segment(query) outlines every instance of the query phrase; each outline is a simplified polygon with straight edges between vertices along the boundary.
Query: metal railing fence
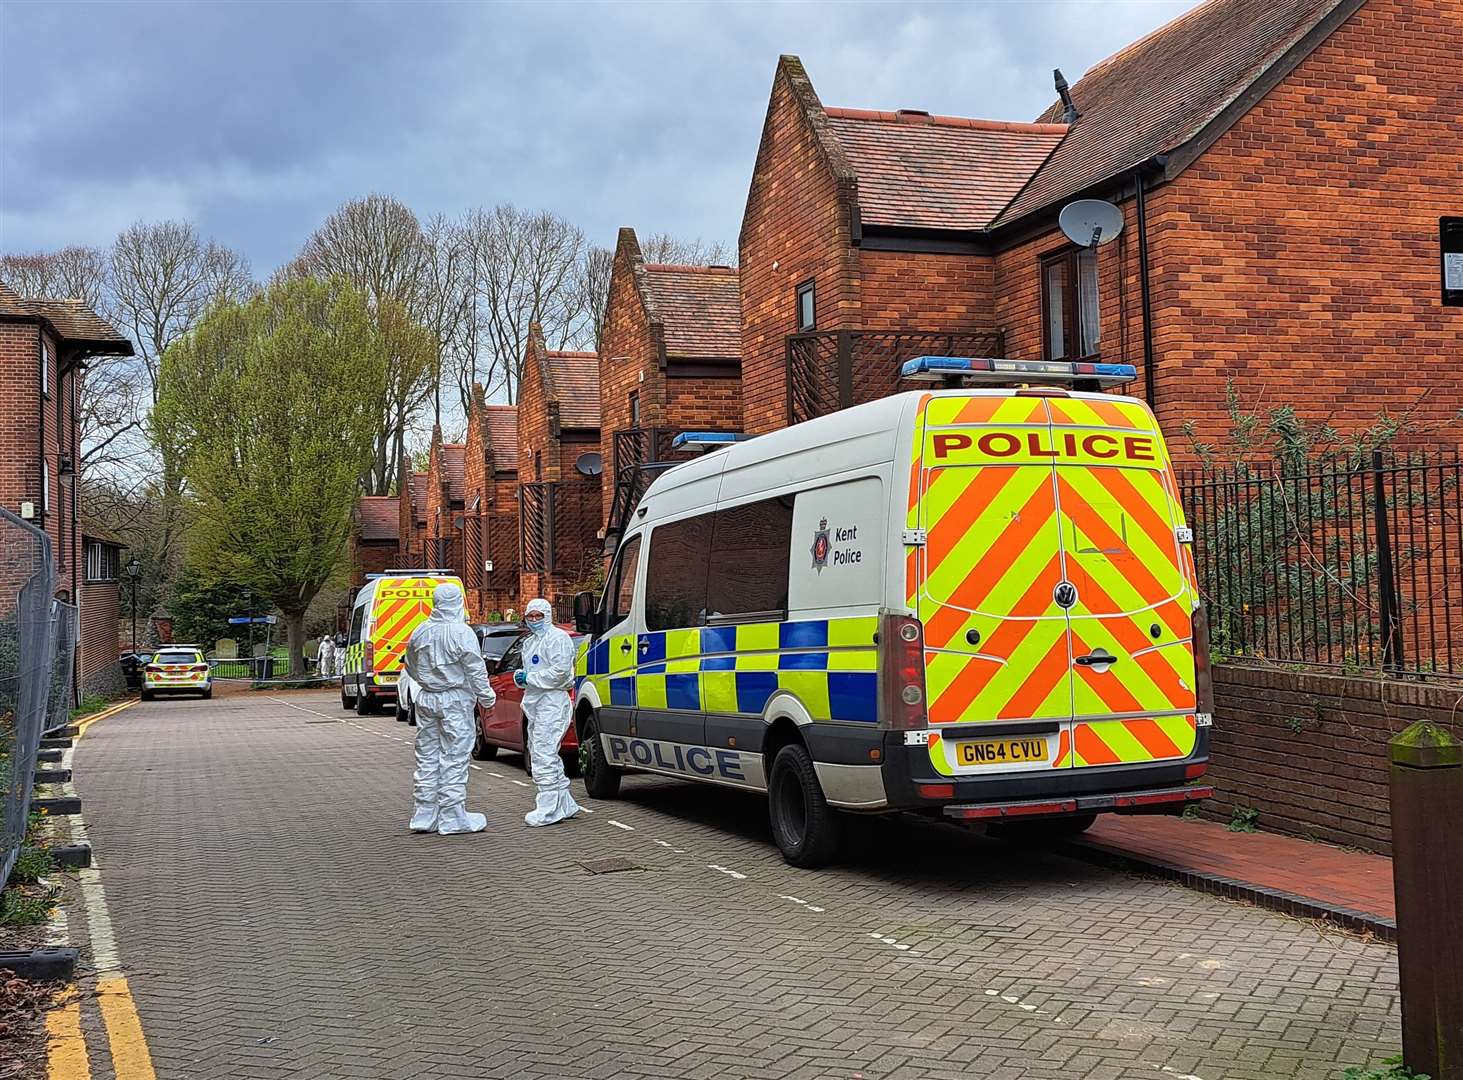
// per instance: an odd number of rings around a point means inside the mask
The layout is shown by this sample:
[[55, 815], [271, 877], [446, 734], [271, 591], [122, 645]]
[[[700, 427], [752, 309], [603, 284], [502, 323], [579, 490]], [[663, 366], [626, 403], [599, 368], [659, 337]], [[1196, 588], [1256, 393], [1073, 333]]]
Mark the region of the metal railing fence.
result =
[[1218, 657], [1272, 662], [1325, 670], [1432, 678], [1463, 676], [1463, 461], [1456, 454], [1376, 453], [1287, 471], [1243, 467], [1180, 473], [1180, 491], [1194, 536], [1195, 562], [1209, 617], [1212, 652]]
[[[44, 533], [0, 508], [0, 815], [0, 888], [5, 885], [25, 837], [39, 741], [47, 724], [53, 690], [52, 675], [57, 655], [56, 641], [57, 616], [53, 599], [55, 572], [50, 541]], [[64, 668], [68, 696], [70, 665]]]

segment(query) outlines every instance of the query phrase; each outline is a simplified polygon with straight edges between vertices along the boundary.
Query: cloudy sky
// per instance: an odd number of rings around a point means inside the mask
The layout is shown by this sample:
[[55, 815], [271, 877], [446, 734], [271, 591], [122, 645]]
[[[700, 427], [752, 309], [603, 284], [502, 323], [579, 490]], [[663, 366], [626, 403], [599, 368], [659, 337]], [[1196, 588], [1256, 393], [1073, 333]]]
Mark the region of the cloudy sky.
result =
[[371, 192], [392, 193], [424, 215], [510, 201], [563, 214], [608, 246], [621, 225], [734, 244], [776, 59], [782, 51], [800, 54], [825, 105], [926, 110], [999, 119], [1033, 119], [1053, 98], [1051, 68], [1060, 67], [1072, 83], [1090, 65], [1195, 4], [1196, 0], [980, 0], [968, 3], [551, 3], [103, 2], [0, 2], [0, 250], [13, 253], [77, 244], [105, 244], [135, 219], [189, 218], [207, 235], [245, 252], [261, 276], [295, 253], [304, 237], [340, 202]]

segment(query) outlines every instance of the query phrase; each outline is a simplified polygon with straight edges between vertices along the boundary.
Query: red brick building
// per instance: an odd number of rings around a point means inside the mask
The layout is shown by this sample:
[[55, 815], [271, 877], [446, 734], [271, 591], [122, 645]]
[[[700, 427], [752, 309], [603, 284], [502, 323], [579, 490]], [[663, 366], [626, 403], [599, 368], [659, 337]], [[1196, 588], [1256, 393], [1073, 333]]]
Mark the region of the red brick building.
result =
[[426, 544], [428, 473], [409, 471], [409, 461], [404, 458], [398, 470], [399, 484], [397, 499], [398, 507], [399, 561], [396, 565], [402, 568], [426, 568], [429, 563]]
[[[1385, 410], [1442, 425], [1463, 407], [1463, 374], [1458, 367], [1463, 311], [1440, 302], [1440, 217], [1463, 214], [1463, 141], [1455, 137], [1458, 4], [1417, 4], [1401, 0], [1211, 0], [1094, 67], [1033, 125], [823, 108], [796, 57], [778, 65], [740, 240], [747, 430], [760, 431], [896, 388], [892, 364], [916, 352], [971, 354], [984, 332], [989, 348], [1017, 358], [1080, 357], [1136, 363], [1141, 375], [1132, 392], [1151, 395], [1163, 424], [1175, 435], [1188, 422], [1204, 440], [1226, 433], [1225, 384], [1231, 378], [1246, 408], [1293, 406], [1303, 418], [1363, 427]], [[1070, 200], [1096, 197], [1119, 204], [1126, 224], [1117, 240], [1093, 250], [1076, 248], [1057, 228], [1057, 214]], [[815, 389], [789, 394], [789, 365]], [[891, 339], [868, 333], [884, 327], [903, 331]]]
[[601, 512], [599, 359], [597, 353], [548, 351], [540, 328], [532, 327], [520, 384], [517, 416], [520, 559], [519, 594], [521, 603], [540, 595], [554, 603], [561, 618], [567, 615], [574, 591], [592, 584], [599, 561]]
[[0, 505], [45, 531], [53, 544], [58, 596], [80, 607], [75, 681], [80, 692], [105, 692], [121, 689], [118, 634], [120, 545], [110, 538], [86, 533], [79, 498], [79, 474], [82, 449], [77, 409], [87, 359], [96, 356], [132, 355], [132, 343], [77, 300], [23, 298], [0, 282]]
[[462, 575], [468, 594], [468, 606], [477, 619], [519, 606], [518, 451], [517, 406], [486, 403], [483, 387], [474, 385], [465, 446], [465, 518]]
[[351, 543], [352, 585], [358, 587], [365, 583], [366, 575], [402, 565], [400, 561], [400, 498], [395, 496], [362, 496], [358, 502], [354, 514]]
[[[741, 310], [737, 271], [731, 267], [646, 264], [633, 228], [620, 229], [609, 287], [599, 358], [600, 405], [605, 463], [601, 498], [606, 528], [624, 524], [613, 520], [617, 482], [627, 468], [672, 456], [670, 441], [682, 431], [742, 431], [740, 336]], [[625, 489], [622, 481], [618, 513], [627, 513], [636, 491]]]
[[427, 472], [424, 547], [425, 558], [424, 567], [450, 569], [460, 573], [462, 567], [465, 494], [465, 444], [448, 444], [443, 442], [441, 429], [434, 427]]

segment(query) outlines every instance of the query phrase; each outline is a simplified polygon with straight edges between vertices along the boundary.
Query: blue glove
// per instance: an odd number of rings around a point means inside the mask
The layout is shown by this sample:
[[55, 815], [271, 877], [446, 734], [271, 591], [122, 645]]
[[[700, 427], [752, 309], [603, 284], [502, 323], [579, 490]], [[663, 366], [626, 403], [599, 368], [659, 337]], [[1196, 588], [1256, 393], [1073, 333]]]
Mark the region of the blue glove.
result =
[[514, 682], [517, 687], [522, 688], [526, 688], [526, 673], [521, 669], [519, 669], [514, 672]]

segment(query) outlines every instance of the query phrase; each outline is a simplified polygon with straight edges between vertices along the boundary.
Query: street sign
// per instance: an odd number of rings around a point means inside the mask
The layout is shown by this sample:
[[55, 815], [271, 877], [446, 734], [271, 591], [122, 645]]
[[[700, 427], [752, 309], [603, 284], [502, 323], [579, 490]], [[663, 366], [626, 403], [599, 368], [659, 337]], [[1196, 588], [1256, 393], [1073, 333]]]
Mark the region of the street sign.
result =
[[272, 615], [266, 616], [252, 617], [230, 617], [227, 622], [232, 625], [253, 623], [274, 625], [277, 621], [277, 617]]

